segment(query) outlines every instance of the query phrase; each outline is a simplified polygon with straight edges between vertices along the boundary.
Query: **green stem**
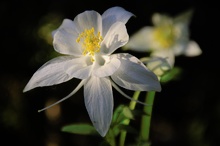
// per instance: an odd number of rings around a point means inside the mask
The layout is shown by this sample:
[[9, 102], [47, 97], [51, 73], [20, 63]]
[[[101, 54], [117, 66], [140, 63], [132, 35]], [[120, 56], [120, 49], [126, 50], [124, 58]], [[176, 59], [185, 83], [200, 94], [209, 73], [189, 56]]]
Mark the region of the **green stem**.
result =
[[[121, 130], [119, 142], [119, 146], [124, 146], [127, 133], [127, 132], [123, 130], [122, 132]], [[137, 102], [135, 101], [131, 101], [129, 105], [129, 108], [132, 110], [134, 110]], [[140, 91], [135, 91], [135, 92], [132, 98], [135, 100], [138, 100], [139, 94], [140, 96]], [[127, 119], [123, 121], [124, 126], [125, 125], [129, 125], [130, 121], [130, 119]]]
[[140, 136], [140, 140], [146, 143], [146, 145], [144, 146], [150, 146], [150, 145], [149, 141], [150, 142], [149, 138], [150, 128], [152, 113], [153, 106], [155, 94], [155, 91], [149, 91], [146, 96], [145, 103], [149, 105], [152, 105], [150, 106], [144, 106], [144, 110], [143, 108], [144, 113], [148, 114], [147, 115], [143, 115], [141, 121]]
[[108, 134], [107, 132], [106, 138], [105, 138], [108, 143], [112, 146], [116, 146], [115, 138], [114, 133], [112, 129], [109, 129]]

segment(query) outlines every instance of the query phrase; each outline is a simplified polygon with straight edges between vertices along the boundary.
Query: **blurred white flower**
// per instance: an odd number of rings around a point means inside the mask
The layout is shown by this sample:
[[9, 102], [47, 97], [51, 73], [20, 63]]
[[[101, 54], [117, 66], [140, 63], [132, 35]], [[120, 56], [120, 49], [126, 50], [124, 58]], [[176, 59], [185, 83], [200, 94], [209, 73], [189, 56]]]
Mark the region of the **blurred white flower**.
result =
[[124, 46], [123, 45], [123, 49], [127, 50], [128, 49], [141, 52], [150, 52], [152, 56], [162, 57], [163, 58], [167, 58], [169, 63], [171, 67], [173, 67], [175, 60], [175, 56], [182, 55], [188, 56], [189, 57], [201, 55], [202, 51], [199, 46], [195, 41], [191, 40], [190, 39], [189, 25], [192, 15], [193, 10], [189, 10], [189, 11], [184, 12], [173, 18], [167, 15], [157, 13], [153, 14], [152, 18], [153, 26], [146, 26], [142, 28], [135, 33], [131, 36], [128, 43]]
[[128, 42], [129, 38], [126, 27], [125, 25], [133, 14], [120, 7], [113, 7], [105, 11], [102, 15], [101, 15], [95, 11], [86, 11], [76, 16], [74, 20], [65, 19], [59, 28], [53, 32], [53, 44], [55, 51], [65, 55], [63, 56], [57, 57], [47, 62], [35, 72], [23, 91], [27, 91], [37, 87], [48, 86], [62, 83], [74, 78], [77, 78], [82, 80], [79, 84], [70, 94], [59, 101], [39, 111], [44, 110], [68, 98], [74, 94], [84, 85], [84, 97], [85, 105], [91, 120], [94, 126], [101, 136], [105, 136], [111, 123], [113, 111], [113, 97], [112, 86], [124, 96], [130, 98], [125, 94], [123, 93], [117, 85], [131, 90], [148, 91], [152, 90], [155, 91], [161, 91], [161, 87], [156, 75], [148, 69], [146, 67], [138, 58], [126, 53], [112, 54], [115, 50], [124, 45]]
[[166, 58], [158, 57], [155, 56], [151, 57], [144, 57], [139, 59], [142, 61], [145, 65], [146, 63], [147, 68], [154, 72], [157, 76], [160, 81], [160, 78], [167, 72], [171, 70], [171, 67], [168, 62]]

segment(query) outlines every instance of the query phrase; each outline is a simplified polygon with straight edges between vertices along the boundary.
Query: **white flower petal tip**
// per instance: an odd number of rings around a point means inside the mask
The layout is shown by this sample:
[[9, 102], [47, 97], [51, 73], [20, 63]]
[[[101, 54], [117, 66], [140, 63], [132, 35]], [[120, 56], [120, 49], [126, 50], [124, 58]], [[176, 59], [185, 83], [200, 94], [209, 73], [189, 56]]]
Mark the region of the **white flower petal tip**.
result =
[[90, 118], [94, 126], [101, 136], [105, 136], [110, 126], [112, 118], [113, 110], [113, 95], [111, 83], [109, 78], [100, 78], [92, 76], [90, 79], [88, 79], [84, 86], [84, 99], [86, 108], [88, 112]]
[[202, 51], [198, 44], [194, 41], [190, 41], [185, 51], [185, 55], [188, 57], [192, 57], [201, 55], [202, 53]]
[[104, 20], [106, 18], [110, 19], [114, 21], [120, 21], [124, 23], [128, 23], [126, 22], [131, 18], [129, 17], [135, 16], [134, 14], [130, 12], [119, 6], [115, 6], [115, 7], [110, 8], [105, 11], [102, 16]]
[[23, 91], [24, 92], [28, 91], [37, 87], [41, 87], [54, 85], [62, 83], [67, 81], [73, 78], [76, 75], [72, 74], [72, 75], [68, 73], [68, 69], [66, 69], [66, 67], [73, 66], [72, 63], [74, 59], [72, 56], [61, 56], [50, 60], [40, 67], [33, 75], [25, 87]]

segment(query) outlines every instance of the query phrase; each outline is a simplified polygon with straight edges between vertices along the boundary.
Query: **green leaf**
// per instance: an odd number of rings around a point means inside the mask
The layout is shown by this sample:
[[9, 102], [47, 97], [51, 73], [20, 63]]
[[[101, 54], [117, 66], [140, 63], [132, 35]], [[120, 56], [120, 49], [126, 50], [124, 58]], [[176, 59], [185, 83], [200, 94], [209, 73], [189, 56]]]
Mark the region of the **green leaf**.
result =
[[173, 80], [178, 79], [182, 71], [181, 68], [175, 67], [169, 71], [162, 76], [160, 80], [161, 83], [165, 83], [170, 81]]
[[81, 124], [73, 124], [62, 127], [61, 131], [75, 134], [86, 135], [93, 135], [98, 134], [94, 127], [88, 124], [84, 124], [80, 123]]

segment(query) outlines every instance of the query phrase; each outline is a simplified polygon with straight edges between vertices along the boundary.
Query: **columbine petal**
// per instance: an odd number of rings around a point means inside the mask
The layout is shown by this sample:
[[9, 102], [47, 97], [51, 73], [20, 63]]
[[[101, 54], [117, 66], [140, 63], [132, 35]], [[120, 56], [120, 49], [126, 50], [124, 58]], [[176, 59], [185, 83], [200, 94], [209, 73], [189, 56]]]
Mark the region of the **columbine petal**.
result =
[[154, 41], [152, 37], [153, 36], [153, 32], [154, 28], [153, 27], [149, 27], [148, 26], [141, 28], [138, 32], [134, 33], [130, 38], [127, 44], [122, 47], [125, 50], [129, 49], [132, 50], [141, 52], [145, 52], [150, 51], [150, 50], [153, 46]]
[[72, 76], [66, 72], [66, 70], [64, 66], [66, 65], [70, 66], [72, 63], [72, 59], [75, 59], [71, 56], [61, 56], [63, 57], [58, 57], [51, 60], [46, 63], [36, 71], [25, 87], [23, 91], [24, 92], [32, 89], [37, 87], [54, 85], [57, 84], [68, 81], [69, 80], [73, 78], [73, 76]]
[[135, 15], [131, 13], [120, 7], [113, 7], [107, 10], [102, 14], [103, 24], [103, 34], [101, 35], [105, 36], [105, 35], [110, 27], [111, 27], [112, 23], [113, 25], [114, 23], [119, 21], [125, 24], [126, 24], [128, 20], [129, 20], [131, 16], [133, 16]]
[[86, 11], [78, 15], [74, 18], [74, 23], [76, 24], [77, 28], [78, 29], [80, 33], [84, 31], [85, 29], [89, 29], [94, 28], [97, 34], [97, 32], [102, 32], [102, 18], [100, 14], [95, 11]]
[[101, 53], [106, 54], [110, 54], [120, 47], [124, 45], [128, 42], [129, 37], [127, 33], [127, 30], [124, 23], [118, 22], [117, 22], [112, 25], [112, 26], [108, 31], [102, 43], [102, 46]]
[[99, 78], [92, 76], [84, 86], [84, 96], [86, 108], [89, 114], [91, 120], [93, 124], [96, 129], [100, 134], [100, 135], [104, 137], [106, 134], [109, 128], [111, 122], [113, 110], [113, 96], [111, 84], [109, 78]]
[[69, 33], [76, 33], [73, 31], [76, 31], [77, 33], [76, 27], [74, 25], [73, 21], [69, 19], [64, 19], [62, 23], [59, 28], [53, 31], [52, 30], [52, 35], [54, 39], [54, 35], [59, 29], [63, 28], [61, 29], [64, 29], [68, 30]]
[[62, 54], [66, 54], [76, 56], [80, 56], [82, 54], [82, 50], [79, 45], [76, 41], [77, 38], [79, 33], [78, 32], [75, 25], [72, 21], [68, 19], [64, 19], [63, 23], [62, 24], [58, 29], [53, 32], [53, 39], [54, 37], [53, 43], [54, 49], [58, 52]]
[[188, 44], [188, 45], [185, 50], [184, 55], [189, 56], [187, 57], [192, 57], [197, 56], [202, 54], [202, 51], [199, 46], [195, 41], [190, 41]]
[[116, 82], [119, 86], [126, 88], [126, 89], [142, 91], [148, 91], [152, 90], [157, 91], [161, 91], [161, 87], [157, 77], [154, 73], [147, 69], [143, 63], [135, 57], [129, 54], [116, 54], [118, 58], [121, 62], [121, 66], [120, 67], [111, 77], [115, 83]]
[[82, 56], [84, 57], [76, 58], [72, 59], [70, 63], [66, 64], [63, 64], [63, 65], [65, 69], [66, 73], [73, 77], [80, 79], [84, 79], [88, 78], [91, 74], [92, 66], [91, 58], [88, 56]]
[[116, 57], [108, 56], [103, 56], [97, 55], [96, 57], [96, 61], [93, 72], [93, 75], [97, 77], [104, 77], [112, 75], [120, 66], [120, 61]]

